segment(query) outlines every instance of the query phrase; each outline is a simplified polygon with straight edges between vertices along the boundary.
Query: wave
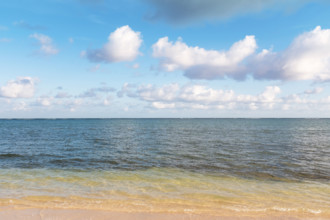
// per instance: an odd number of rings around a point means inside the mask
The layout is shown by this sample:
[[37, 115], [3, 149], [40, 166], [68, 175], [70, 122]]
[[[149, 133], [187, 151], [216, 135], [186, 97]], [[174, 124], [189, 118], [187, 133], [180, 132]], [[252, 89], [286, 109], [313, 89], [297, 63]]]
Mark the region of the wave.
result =
[[12, 153], [3, 153], [5, 154], [0, 154], [0, 159], [11, 158], [15, 158], [24, 157], [24, 155]]

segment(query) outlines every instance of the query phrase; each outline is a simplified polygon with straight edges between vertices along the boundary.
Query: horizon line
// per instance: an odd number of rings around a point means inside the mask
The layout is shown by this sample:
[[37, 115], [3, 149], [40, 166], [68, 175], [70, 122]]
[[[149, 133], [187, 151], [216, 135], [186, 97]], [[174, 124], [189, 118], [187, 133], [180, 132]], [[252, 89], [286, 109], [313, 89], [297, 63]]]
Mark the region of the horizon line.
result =
[[32, 118], [34, 117], [28, 118], [30, 117], [22, 118], [19, 117], [15, 118], [0, 118], [0, 120], [57, 120], [80, 119], [84, 119], [89, 120], [89, 119], [93, 120], [98, 119], [100, 120], [105, 119], [330, 119], [330, 117], [111, 117], [85, 117], [87, 118], [81, 117], [50, 117]]

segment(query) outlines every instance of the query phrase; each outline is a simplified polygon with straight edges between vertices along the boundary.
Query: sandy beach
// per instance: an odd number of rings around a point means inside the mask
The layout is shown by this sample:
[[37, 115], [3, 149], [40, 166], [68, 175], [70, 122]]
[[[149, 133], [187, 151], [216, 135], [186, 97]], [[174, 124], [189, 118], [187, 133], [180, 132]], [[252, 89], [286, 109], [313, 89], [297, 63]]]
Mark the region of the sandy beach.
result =
[[215, 220], [219, 219], [228, 220], [246, 220], [261, 219], [265, 220], [282, 219], [291, 220], [306, 219], [325, 220], [330, 218], [330, 215], [314, 215], [303, 213], [268, 212], [261, 213], [243, 212], [226, 211], [221, 214], [209, 214], [180, 213], [160, 212], [148, 212], [140, 211], [142, 212], [134, 211], [130, 212], [128, 211], [106, 210], [84, 209], [57, 209], [29, 208], [24, 208], [2, 207], [0, 209], [0, 219], [5, 220], [78, 220], [107, 220], [111, 219], [130, 220]]
[[[58, 209], [60, 210], [52, 209], [26, 209], [22, 210], [10, 210], [0, 211], [0, 219], [13, 219], [36, 220], [84, 220], [82, 219], [95, 220], [117, 219], [126, 220], [137, 220], [141, 219], [148, 220], [156, 219], [161, 220], [170, 220], [175, 219], [179, 220], [192, 219], [207, 219], [211, 220], [215, 219], [219, 219], [219, 217], [215, 217], [203, 215], [177, 214], [151, 213], [134, 213], [118, 212], [104, 211], [94, 210], [90, 210]], [[226, 217], [226, 219], [239, 219], [237, 218], [232, 218]]]
[[328, 219], [325, 217], [323, 218], [319, 216], [317, 217], [306, 217], [300, 216], [300, 217], [280, 215], [268, 216], [267, 215], [261, 216], [254, 216], [236, 215], [213, 216], [209, 215], [185, 214], [156, 213], [134, 212], [118, 212], [95, 210], [62, 209], [24, 209], [20, 210], [10, 209], [5, 210], [0, 210], [0, 219], [4, 219], [9, 220], [13, 219], [24, 220], [106, 220], [110, 219], [131, 220], [155, 220], [153, 219], [162, 220], [214, 220], [218, 219], [229, 220], [247, 219], [245, 220], [260, 219], [285, 219], [289, 220], [302, 219]]

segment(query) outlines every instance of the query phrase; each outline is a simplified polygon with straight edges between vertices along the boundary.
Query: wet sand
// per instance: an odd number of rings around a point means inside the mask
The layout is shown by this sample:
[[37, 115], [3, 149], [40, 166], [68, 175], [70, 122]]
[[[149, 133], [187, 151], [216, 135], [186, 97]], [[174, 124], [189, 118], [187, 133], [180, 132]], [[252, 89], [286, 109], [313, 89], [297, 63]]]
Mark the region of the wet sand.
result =
[[303, 219], [315, 219], [322, 220], [328, 218], [306, 216], [306, 217], [301, 216], [299, 217], [281, 215], [267, 216], [268, 215], [260, 216], [242, 216], [232, 215], [234, 216], [227, 215], [221, 216], [201, 215], [185, 213], [183, 214], [159, 213], [131, 212], [133, 213], [125, 212], [117, 212], [97, 210], [64, 209], [42, 209], [33, 208], [29, 209], [0, 209], [0, 219], [5, 220], [110, 220], [108, 219], [121, 220], [216, 220], [220, 219], [227, 220], [246, 220], [263, 219], [267, 220], [280, 219], [294, 220]]
[[222, 218], [214, 216], [201, 215], [183, 214], [176, 214], [154, 213], [137, 213], [115, 212], [107, 211], [91, 210], [57, 209], [25, 209], [23, 210], [8, 210], [0, 211], [0, 219], [7, 219], [42, 220], [82, 220], [86, 219], [91, 220], [106, 220], [110, 219], [131, 220], [155, 220], [153, 219], [162, 220], [177, 220], [204, 219], [208, 220], [223, 219], [239, 219], [241, 218], [228, 217]]

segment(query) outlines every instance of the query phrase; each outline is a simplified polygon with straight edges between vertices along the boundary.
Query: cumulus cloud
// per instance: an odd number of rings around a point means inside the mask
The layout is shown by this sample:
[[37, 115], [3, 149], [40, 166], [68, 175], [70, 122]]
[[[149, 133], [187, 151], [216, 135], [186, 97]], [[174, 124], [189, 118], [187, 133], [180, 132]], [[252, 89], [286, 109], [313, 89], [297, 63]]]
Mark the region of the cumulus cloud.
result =
[[115, 31], [110, 34], [108, 38], [108, 42], [100, 49], [89, 50], [84, 53], [90, 61], [95, 62], [109, 62], [107, 63], [126, 61], [132, 61], [140, 54], [139, 49], [142, 42], [142, 38], [140, 32], [136, 32], [131, 29], [128, 25], [116, 29]]
[[36, 33], [31, 35], [30, 36], [30, 37], [35, 39], [39, 41], [40, 46], [39, 53], [45, 55], [54, 55], [58, 53], [59, 52], [57, 48], [53, 45], [52, 39], [48, 36], [42, 34], [38, 34]]
[[207, 50], [203, 48], [189, 46], [180, 40], [174, 42], [169, 42], [167, 37], [161, 38], [153, 45], [153, 56], [160, 59], [160, 67], [165, 71], [183, 70], [185, 75], [189, 78], [194, 79], [221, 79], [227, 77], [240, 80], [244, 79], [249, 75], [256, 79], [265, 80], [281, 80], [285, 81], [296, 80], [330, 81], [330, 29], [322, 29], [319, 25], [313, 30], [302, 34], [295, 38], [288, 48], [279, 52], [263, 49], [260, 53], [256, 53], [257, 45], [254, 36], [247, 36], [242, 40], [234, 43], [228, 51], [223, 51]]
[[274, 117], [274, 114], [278, 116], [288, 116], [297, 117], [297, 113], [301, 117], [305, 117], [307, 112], [318, 112], [328, 118], [330, 105], [330, 96], [325, 94], [322, 97], [310, 95], [314, 93], [321, 92], [322, 89], [318, 88], [303, 92], [291, 94], [283, 94], [281, 88], [275, 85], [267, 86], [257, 94], [246, 94], [238, 93], [230, 89], [227, 90], [211, 88], [205, 85], [197, 84], [191, 84], [181, 85], [174, 83], [158, 86], [150, 84], [144, 85], [137, 85], [125, 83], [122, 88], [118, 93], [118, 97], [128, 97], [135, 100], [139, 100], [147, 105], [145, 107], [154, 110], [173, 110], [177, 111], [194, 110], [202, 110], [206, 113], [215, 110], [218, 112], [238, 112], [242, 115], [251, 115], [252, 112], [257, 111], [265, 113], [272, 113], [268, 116]]
[[240, 65], [244, 60], [255, 52], [257, 45], [254, 36], [246, 36], [244, 39], [234, 43], [228, 51], [207, 50], [196, 46], [194, 47], [189, 46], [180, 39], [175, 42], [169, 42], [168, 37], [161, 38], [152, 46], [153, 50], [153, 56], [160, 59], [160, 67], [165, 70], [169, 71], [180, 70], [184, 70], [187, 77], [192, 78], [214, 79], [218, 78], [222, 78], [227, 75], [234, 77], [239, 77], [240, 74], [244, 72], [244, 65]]
[[276, 86], [269, 86], [261, 93], [257, 95], [236, 94], [233, 90], [212, 89], [202, 85], [195, 85], [191, 84], [183, 86], [174, 83], [172, 84], [168, 84], [161, 87], [156, 87], [152, 85], [143, 85], [136, 87], [128, 84], [124, 84], [121, 93], [121, 97], [125, 94], [126, 96], [139, 99], [150, 103], [150, 106], [157, 109], [172, 108], [208, 109], [230, 109], [238, 107], [251, 109], [255, 110], [260, 108], [265, 109], [272, 109], [276, 104], [281, 102], [281, 99], [277, 97], [281, 92], [280, 88]]
[[322, 29], [318, 25], [314, 30], [302, 34], [295, 38], [289, 47], [285, 50], [281, 52], [273, 52], [268, 50], [264, 50], [253, 58], [250, 64], [251, 71], [256, 79], [269, 79], [292, 80], [308, 80], [321, 81], [330, 80], [330, 29]]
[[307, 0], [303, 1], [297, 0], [290, 1], [280, 0], [252, 0], [248, 1], [244, 0], [193, 0], [194, 1], [184, 0], [179, 1], [177, 0], [144, 0], [148, 3], [153, 6], [155, 10], [151, 15], [147, 16], [150, 20], [155, 20], [164, 19], [170, 23], [179, 24], [195, 21], [201, 20], [220, 19], [224, 19], [239, 15], [257, 12], [269, 8], [276, 6], [276, 9], [282, 9], [286, 10], [298, 7], [313, 0]]
[[0, 97], [11, 98], [30, 98], [34, 96], [35, 90], [35, 85], [37, 80], [30, 77], [19, 77], [15, 80], [12, 80], [8, 81], [6, 85], [1, 87], [0, 88]]
[[[202, 110], [206, 112], [210, 110], [232, 111], [239, 112], [243, 115], [249, 114], [254, 111], [271, 112], [273, 116], [277, 113], [283, 116], [288, 112], [292, 117], [296, 117], [298, 112], [303, 114], [299, 115], [305, 117], [303, 112], [319, 112], [327, 117], [330, 104], [330, 96], [325, 96], [317, 98], [317, 96], [312, 96], [303, 92], [289, 95], [285, 94], [283, 95], [280, 87], [276, 86], [267, 86], [258, 94], [240, 94], [230, 89], [228, 90], [210, 88], [204, 85], [196, 84], [188, 84], [182, 86], [176, 83], [159, 86], [151, 85], [135, 85], [125, 83], [122, 88], [120, 97], [126, 96], [136, 100], [139, 100], [147, 104], [146, 107], [156, 110], [166, 109], [171, 110]], [[319, 88], [314, 90], [320, 91]]]

